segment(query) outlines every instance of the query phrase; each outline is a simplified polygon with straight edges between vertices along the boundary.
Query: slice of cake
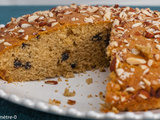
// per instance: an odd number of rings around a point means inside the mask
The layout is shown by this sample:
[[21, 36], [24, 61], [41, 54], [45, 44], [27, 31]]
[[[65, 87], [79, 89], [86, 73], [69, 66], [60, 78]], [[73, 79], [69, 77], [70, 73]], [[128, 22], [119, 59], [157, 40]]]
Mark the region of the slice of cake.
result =
[[0, 76], [5, 80], [9, 82], [20, 81], [38, 80], [57, 76], [74, 77], [74, 73], [85, 72], [83, 71], [105, 67], [106, 67], [110, 59], [110, 80], [107, 84], [106, 105], [104, 112], [113, 111], [124, 111], [128, 110], [133, 111], [160, 108], [160, 84], [159, 67], [160, 47], [159, 40], [160, 36], [159, 23], [159, 13], [156, 11], [152, 11], [149, 9], [133, 9], [129, 7], [123, 7], [121, 8], [117, 5], [109, 7], [110, 6], [90, 6], [82, 5], [78, 6], [73, 4], [69, 6], [59, 6], [48, 11], [40, 11], [17, 18], [12, 18], [10, 22], [5, 27], [0, 30]]

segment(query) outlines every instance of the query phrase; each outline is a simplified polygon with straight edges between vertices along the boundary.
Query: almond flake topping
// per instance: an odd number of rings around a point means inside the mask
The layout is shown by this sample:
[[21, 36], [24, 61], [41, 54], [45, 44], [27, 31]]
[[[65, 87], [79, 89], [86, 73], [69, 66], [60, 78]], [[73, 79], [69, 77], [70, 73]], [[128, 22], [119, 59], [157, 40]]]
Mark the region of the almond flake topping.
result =
[[0, 43], [3, 43], [5, 40], [6, 39], [0, 39]]
[[51, 27], [53, 27], [59, 23], [57, 22], [55, 22], [51, 24]]
[[6, 46], [10, 46], [13, 45], [7, 42], [2, 43]]
[[28, 35], [24, 36], [24, 38], [22, 39], [28, 40]]
[[157, 44], [156, 47], [159, 51], [160, 49], [160, 45]]
[[38, 19], [40, 20], [44, 19], [44, 16], [42, 16]]
[[124, 90], [127, 91], [132, 92], [136, 90], [132, 87], [129, 87]]
[[32, 26], [31, 24], [23, 23], [22, 25], [21, 23], [21, 28], [26, 28]]
[[147, 84], [146, 85], [150, 86], [151, 84], [151, 82], [144, 78], [143, 77], [143, 81]]
[[87, 10], [90, 12], [95, 12], [100, 8], [96, 7], [91, 7], [93, 8], [89, 7], [88, 8]]
[[158, 34], [153, 36], [156, 38], [160, 38], [160, 35]]
[[156, 34], [160, 34], [160, 31], [155, 31], [152, 33]]
[[28, 22], [30, 22], [34, 21], [38, 18], [40, 17], [38, 16], [29, 16], [28, 18]]
[[145, 85], [144, 87], [145, 83], [142, 81], [141, 80], [139, 84], [141, 88], [145, 89]]
[[156, 54], [155, 57], [156, 60], [159, 60], [160, 56], [159, 54]]
[[103, 19], [105, 20], [103, 21], [110, 20], [111, 14], [110, 10], [109, 12], [108, 10], [104, 15]]
[[71, 4], [70, 7], [73, 8], [77, 8], [77, 5], [75, 4]]
[[132, 25], [132, 28], [137, 27], [142, 25], [142, 23], [136, 23]]
[[127, 48], [125, 48], [123, 49], [122, 50], [123, 53], [127, 53]]
[[124, 96], [121, 96], [121, 102], [124, 102], [126, 99]]
[[114, 101], [115, 100], [119, 100], [119, 97], [117, 96], [113, 96]]
[[111, 42], [110, 45], [114, 47], [118, 47], [118, 43], [115, 41]]
[[148, 68], [144, 70], [143, 75], [147, 74], [149, 72], [149, 68]]
[[63, 14], [71, 14], [73, 12], [69, 11], [67, 11]]
[[84, 21], [87, 23], [93, 23], [93, 19], [91, 18], [86, 18], [85, 16]]
[[145, 64], [146, 62], [146, 60], [138, 58], [130, 57], [131, 58], [127, 58], [127, 60], [126, 60], [128, 64], [132, 65]]
[[135, 68], [130, 68], [131, 72], [135, 72]]
[[140, 65], [140, 67], [142, 70], [147, 69], [147, 66], [145, 65]]
[[98, 15], [91, 15], [96, 18], [100, 18], [100, 16]]
[[113, 23], [113, 26], [119, 25], [119, 20], [117, 19], [115, 19]]
[[49, 18], [51, 19], [48, 19], [47, 23], [48, 21], [48, 23], [53, 22], [57, 21], [56, 20], [56, 19]]
[[40, 29], [43, 31], [45, 31], [47, 29], [44, 27]]
[[142, 13], [146, 15], [151, 17], [153, 15], [146, 10], [147, 9], [142, 9]]
[[147, 97], [145, 95], [141, 94], [137, 95], [143, 99], [147, 99]]
[[153, 60], [149, 59], [147, 64], [149, 65], [147, 66], [152, 66], [153, 62]]
[[23, 33], [25, 31], [23, 29], [19, 29], [18, 31], [19, 33]]
[[73, 17], [72, 19], [71, 17], [71, 21], [75, 21], [80, 19], [78, 18]]
[[121, 76], [124, 72], [125, 71], [121, 68], [117, 69], [116, 68], [116, 72], [118, 76]]
[[141, 54], [140, 53], [140, 51], [138, 49], [134, 48], [130, 51], [135, 55]]
[[49, 17], [53, 17], [53, 13], [51, 12], [49, 12]]
[[128, 15], [124, 12], [121, 12], [119, 16], [121, 18], [126, 18], [127, 16]]
[[70, 19], [72, 20], [70, 21], [75, 21], [77, 19], [74, 17]]

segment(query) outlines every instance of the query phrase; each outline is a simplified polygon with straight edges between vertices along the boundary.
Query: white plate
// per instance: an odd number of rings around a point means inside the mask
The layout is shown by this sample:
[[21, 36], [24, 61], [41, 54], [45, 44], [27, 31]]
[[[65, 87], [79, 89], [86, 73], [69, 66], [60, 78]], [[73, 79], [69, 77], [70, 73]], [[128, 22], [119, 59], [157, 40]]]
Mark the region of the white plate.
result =
[[[138, 119], [142, 119], [149, 118], [156, 119], [160, 118], [160, 110], [154, 110], [146, 112], [122, 112], [118, 114], [112, 113], [108, 113], [104, 114], [99, 111], [100, 105], [100, 103], [104, 103], [103, 102], [100, 98], [95, 96], [95, 95], [99, 96], [98, 95], [100, 91], [104, 93], [105, 93], [106, 84], [105, 80], [107, 76], [109, 73], [108, 69], [106, 67], [106, 72], [99, 72], [99, 70], [91, 71], [87, 71], [86, 74], [80, 73], [82, 74], [75, 74], [75, 78], [72, 78], [68, 79], [67, 78], [68, 82], [65, 81], [66, 79], [61, 77], [62, 81], [63, 82], [60, 82], [56, 85], [45, 84], [44, 81], [35, 81], [27, 82], [19, 83], [21, 82], [15, 83], [6, 83], [5, 81], [1, 80], [0, 81], [0, 97], [17, 104], [37, 110], [60, 115], [76, 117], [81, 118], [85, 118], [106, 119], [108, 118], [113, 119], [132, 119], [130, 118]], [[70, 92], [71, 91], [75, 90], [76, 94], [74, 97], [64, 97], [63, 95], [65, 88], [69, 88]], [[58, 106], [48, 104], [49, 99], [53, 99], [60, 100], [61, 104], [58, 108]], [[77, 101], [75, 105], [68, 105], [67, 102], [68, 98], [69, 99]], [[87, 77], [88, 78], [93, 78], [93, 82], [89, 86], [86, 82]], [[89, 98], [87, 97], [90, 93], [93, 97]], [[56, 80], [59, 78], [54, 78], [52, 79], [48, 79], [51, 80]], [[59, 90], [56, 94], [55, 90]]]
[[[84, 73], [79, 74], [75, 74], [75, 78], [71, 78], [67, 79], [69, 81], [65, 81], [66, 79], [62, 77], [61, 76], [62, 82], [60, 82], [56, 85], [45, 84], [45, 82], [43, 81], [18, 82], [12, 83], [8, 83], [0, 79], [0, 97], [9, 101], [26, 107], [45, 112], [59, 115], [75, 117], [80, 118], [108, 119], [112, 120], [119, 119], [153, 119], [160, 119], [160, 109], [148, 111], [146, 112], [121, 112], [117, 114], [109, 112], [110, 113], [101, 113], [99, 109], [101, 108], [100, 104], [104, 102], [98, 97], [95, 96], [99, 96], [99, 92], [103, 92], [105, 95], [106, 85], [106, 79], [109, 74], [109, 72], [107, 68], [106, 67], [106, 72], [99, 72], [99, 70], [91, 71], [87, 71], [84, 75]], [[76, 94], [74, 97], [64, 97], [63, 95], [65, 88], [69, 88], [70, 92], [71, 91], [75, 90]], [[59, 106], [51, 105], [48, 103], [50, 98], [51, 99], [55, 99], [61, 101], [61, 105]], [[77, 104], [73, 105], [68, 105], [67, 102], [68, 99], [75, 100]], [[88, 78], [92, 78], [94, 82], [88, 85], [86, 82], [87, 77]], [[56, 82], [58, 78], [54, 78], [50, 79], [45, 79], [48, 80], [56, 80]], [[4, 27], [4, 25], [0, 23], [0, 27]], [[91, 98], [86, 97], [89, 95], [93, 95], [92, 96]], [[56, 93], [55, 90], [59, 90]]]

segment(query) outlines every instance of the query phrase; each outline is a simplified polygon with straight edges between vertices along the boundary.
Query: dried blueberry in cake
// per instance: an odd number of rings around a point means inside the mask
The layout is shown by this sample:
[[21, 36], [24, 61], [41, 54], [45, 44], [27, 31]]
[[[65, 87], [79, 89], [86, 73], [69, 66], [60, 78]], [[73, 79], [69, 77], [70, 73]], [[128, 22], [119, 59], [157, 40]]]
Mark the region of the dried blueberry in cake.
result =
[[14, 67], [17, 68], [18, 68], [22, 66], [22, 62], [21, 64], [20, 60], [16, 59], [14, 62]]
[[77, 66], [76, 63], [72, 63], [70, 64], [72, 69], [73, 69]]
[[40, 35], [37, 35], [36, 38], [39, 39], [40, 39]]
[[30, 62], [26, 62], [25, 66], [24, 64], [25, 69], [30, 69], [31, 67], [31, 66]]
[[64, 61], [68, 59], [69, 58], [69, 54], [67, 53], [63, 53], [62, 56], [62, 61]]
[[26, 46], [30, 46], [28, 45], [30, 44], [22, 43], [22, 48], [26, 48]]
[[94, 41], [98, 41], [102, 40], [102, 36], [100, 36], [100, 33], [98, 34], [94, 36], [93, 36], [92, 40]]

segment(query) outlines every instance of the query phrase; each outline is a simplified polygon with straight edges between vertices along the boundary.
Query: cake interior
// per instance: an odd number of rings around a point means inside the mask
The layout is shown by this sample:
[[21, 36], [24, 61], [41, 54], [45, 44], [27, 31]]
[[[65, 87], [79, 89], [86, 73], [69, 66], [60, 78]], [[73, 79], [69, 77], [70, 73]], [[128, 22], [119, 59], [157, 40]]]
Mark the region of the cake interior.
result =
[[75, 25], [66, 26], [59, 29], [46, 34], [42, 34], [38, 35], [30, 40], [25, 42], [20, 45], [10, 49], [0, 56], [0, 72], [5, 79], [10, 82], [15, 81], [20, 81], [39, 80], [51, 77], [62, 76], [66, 77], [66, 78], [70, 77], [74, 77], [74, 73], [84, 72], [84, 71], [93, 69], [94, 68], [96, 69], [104, 67], [108, 64], [106, 55], [105, 51], [109, 41], [109, 36], [111, 25], [111, 23], [107, 23], [88, 24], [84, 24], [79, 26]]

